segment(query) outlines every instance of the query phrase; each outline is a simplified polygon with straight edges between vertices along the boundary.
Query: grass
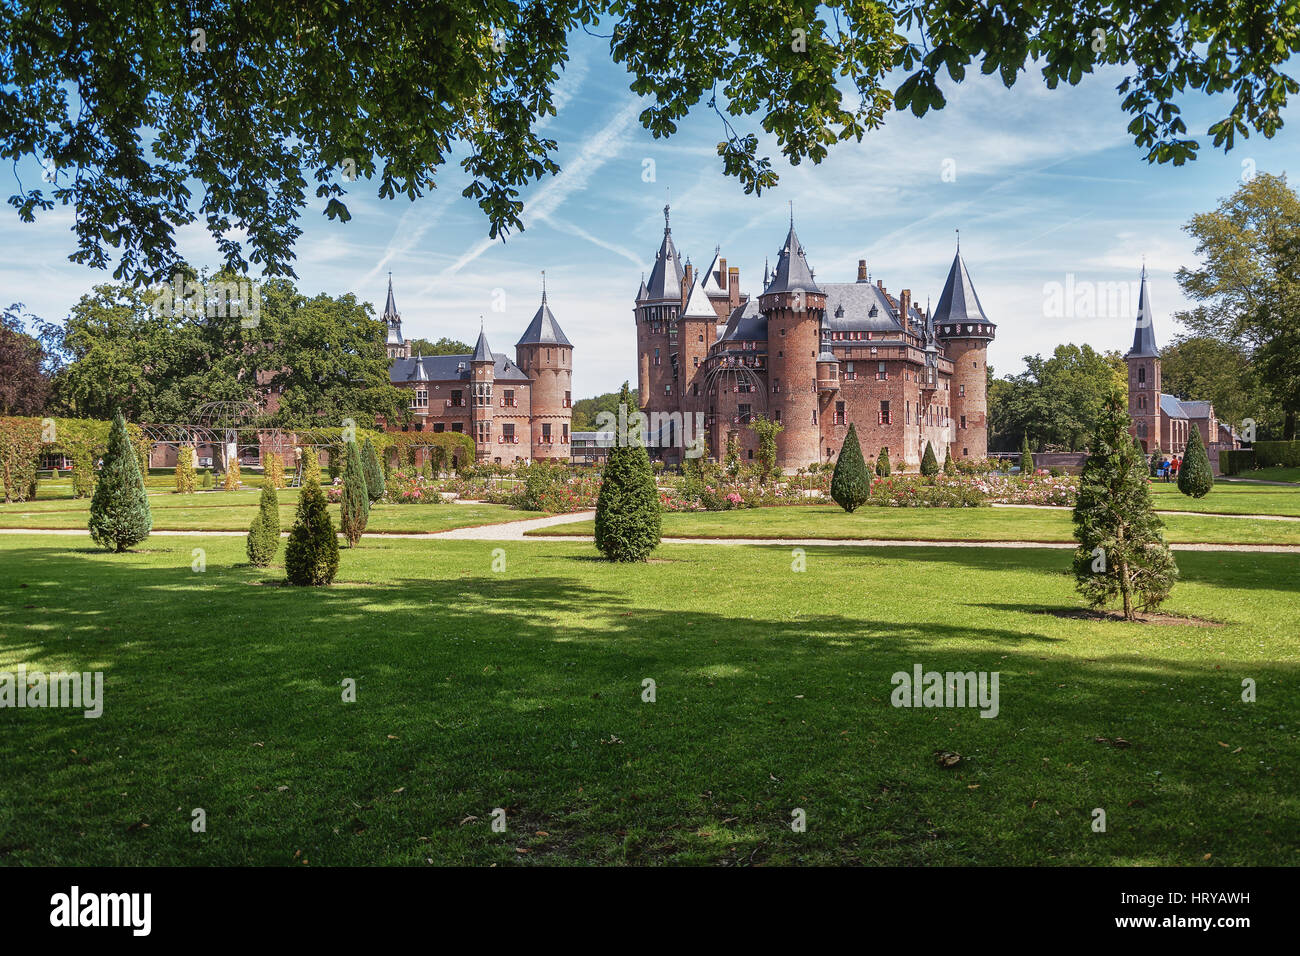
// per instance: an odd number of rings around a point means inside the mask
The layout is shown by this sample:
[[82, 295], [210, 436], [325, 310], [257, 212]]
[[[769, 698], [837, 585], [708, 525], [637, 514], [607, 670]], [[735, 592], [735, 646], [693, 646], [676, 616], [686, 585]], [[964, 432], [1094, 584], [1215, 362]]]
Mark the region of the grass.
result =
[[1275, 466], [1256, 470], [1247, 471], [1235, 477], [1242, 479], [1276, 481], [1300, 483], [1300, 468]]
[[1182, 495], [1175, 483], [1155, 482], [1150, 485], [1156, 508], [1165, 510], [1270, 515], [1300, 516], [1300, 487], [1294, 488], [1243, 483], [1233, 483], [1219, 480], [1205, 497], [1197, 499]]
[[[149, 498], [155, 530], [204, 531], [246, 531], [256, 513], [260, 489], [244, 489], [230, 492], [201, 492], [194, 495], [178, 495], [165, 491], [150, 491]], [[538, 512], [512, 510], [507, 506], [482, 503], [462, 504], [441, 503], [432, 505], [384, 504], [372, 508], [367, 531], [372, 532], [432, 532], [467, 526], [496, 523], [540, 516]], [[51, 529], [74, 529], [87, 527], [90, 499], [50, 498], [39, 495], [35, 501], [0, 505], [0, 528]], [[282, 489], [277, 492], [282, 530], [292, 527], [299, 489]], [[330, 510], [337, 526], [339, 519], [339, 505], [331, 505]]]
[[[940, 509], [865, 507], [849, 515], [833, 504], [732, 510], [723, 512], [675, 512], [663, 514], [663, 534], [669, 537], [734, 538], [818, 538], [827, 539], [1039, 541], [1062, 542], [1074, 540], [1070, 511], [1010, 508]], [[1229, 517], [1163, 515], [1168, 541], [1181, 543], [1300, 544], [1300, 521], [1282, 521]], [[594, 523], [591, 519], [528, 531], [528, 536], [557, 537], [594, 534]]]
[[[1186, 553], [1168, 612], [1221, 622], [1215, 627], [1104, 622], [1056, 616], [1080, 605], [1059, 551], [807, 548], [807, 572], [793, 574], [789, 548], [663, 545], [650, 565], [620, 566], [594, 560], [592, 546], [569, 542], [433, 542], [372, 538], [343, 554], [339, 583], [316, 591], [278, 586], [282, 570], [248, 568], [238, 538], [153, 538], [134, 553], [110, 556], [81, 538], [0, 537], [0, 666], [104, 671], [104, 716], [32, 709], [1, 711], [0, 862], [12, 864], [363, 864], [766, 863], [1208, 865], [1296, 864], [1300, 835], [1297, 738], [1300, 557], [1280, 554]], [[928, 670], [1000, 672], [1000, 716], [982, 720], [975, 710], [893, 709], [891, 675], [920, 663]], [[488, 820], [494, 808], [506, 809], [508, 832], [493, 833]], [[937, 766], [939, 749], [964, 755], [956, 770]], [[207, 572], [191, 572], [191, 548], [207, 549]], [[206, 809], [207, 833], [190, 832], [191, 809]], [[807, 833], [790, 831], [792, 809], [807, 812]], [[1244, 678], [1257, 682], [1258, 703], [1240, 701]], [[343, 679], [357, 680], [357, 702], [341, 702]], [[1108, 832], [1091, 832], [1096, 807], [1108, 812]], [[657, 682], [657, 702], [642, 703], [643, 679]], [[505, 571], [491, 571], [495, 547], [506, 548]]]

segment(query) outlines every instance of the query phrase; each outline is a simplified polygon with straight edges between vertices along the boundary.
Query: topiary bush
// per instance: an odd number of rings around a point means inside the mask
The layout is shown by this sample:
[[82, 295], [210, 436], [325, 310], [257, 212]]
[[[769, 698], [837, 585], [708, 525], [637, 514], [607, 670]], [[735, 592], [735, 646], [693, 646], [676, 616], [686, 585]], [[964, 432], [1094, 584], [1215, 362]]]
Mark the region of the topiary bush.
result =
[[949, 447], [942, 467], [943, 474], [949, 476], [954, 476], [958, 473], [952, 453], [951, 447]]
[[97, 475], [94, 465], [94, 457], [89, 449], [80, 448], [71, 455], [73, 464], [71, 478], [73, 497], [77, 499], [91, 497], [94, 493], [97, 481]]
[[314, 447], [303, 448], [302, 459], [302, 484], [305, 485], [309, 482], [313, 482], [319, 485], [322, 477], [318, 453]]
[[240, 484], [241, 474], [239, 460], [237, 454], [230, 457], [223, 481], [223, 488], [227, 491], [236, 491]]
[[923, 477], [933, 477], [939, 473], [939, 466], [931, 442], [927, 441], [924, 451], [920, 467], [920, 472]]
[[365, 530], [368, 520], [370, 500], [360, 451], [355, 441], [348, 441], [343, 452], [344, 466], [340, 529], [350, 546], [355, 547]]
[[177, 461], [174, 472], [175, 480], [175, 494], [191, 494], [195, 493], [197, 483], [194, 464], [195, 454], [194, 447], [187, 445], [183, 445], [178, 448], [177, 455]]
[[1193, 425], [1190, 429], [1190, 433], [1177, 478], [1178, 488], [1184, 495], [1199, 499], [1205, 496], [1213, 488], [1214, 480], [1212, 469], [1198, 428]]
[[268, 484], [263, 486], [259, 502], [259, 510], [250, 527], [246, 548], [250, 562], [255, 566], [264, 567], [270, 564], [278, 550], [280, 543], [280, 532], [277, 494], [274, 488]]
[[267, 452], [264, 458], [264, 483], [275, 489], [283, 488], [285, 484], [284, 477], [284, 462], [280, 455], [274, 452]]
[[[595, 545], [608, 560], [619, 562], [645, 561], [660, 541], [662, 520], [660, 502], [646, 450], [641, 436], [616, 436], [615, 444], [609, 451], [597, 502], [595, 524]], [[626, 381], [621, 390], [620, 401], [630, 409], [634, 409]]]
[[364, 477], [370, 502], [375, 502], [383, 498], [386, 493], [386, 484], [384, 471], [380, 464], [373, 442], [367, 437], [362, 446], [362, 461]]
[[119, 410], [115, 415], [109, 437], [103, 465], [90, 507], [89, 532], [94, 542], [120, 553], [146, 539], [152, 528], [152, 517], [136, 453], [128, 435], [124, 418]]
[[892, 472], [891, 465], [887, 449], [882, 447], [875, 464], [875, 473], [877, 477], [885, 478], [890, 477]]
[[1020, 473], [1024, 475], [1034, 474], [1034, 460], [1027, 433], [1025, 433], [1023, 438], [1020, 461]]
[[855, 425], [851, 423], [837, 458], [830, 485], [831, 497], [847, 512], [851, 513], [870, 498], [871, 480], [864, 462], [856, 432]]
[[340, 553], [338, 541], [323, 492], [317, 482], [307, 482], [302, 488], [296, 513], [295, 523], [290, 533], [285, 553], [286, 580], [290, 585], [305, 586], [329, 585], [337, 573]]

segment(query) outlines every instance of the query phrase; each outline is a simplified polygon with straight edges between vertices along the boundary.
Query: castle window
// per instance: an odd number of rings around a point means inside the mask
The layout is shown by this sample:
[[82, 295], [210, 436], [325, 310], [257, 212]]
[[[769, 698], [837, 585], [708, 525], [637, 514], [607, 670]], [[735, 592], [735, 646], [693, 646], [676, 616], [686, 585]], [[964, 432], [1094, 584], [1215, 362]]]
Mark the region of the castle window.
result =
[[464, 407], [464, 402], [462, 390], [453, 389], [449, 401], [450, 406], [455, 407]]
[[542, 427], [541, 444], [551, 444], [552, 440], [551, 433], [551, 427], [550, 423], [543, 423]]
[[562, 441], [564, 444], [568, 444], [570, 440], [568, 423], [562, 423], [561, 427], [562, 429]]
[[812, 424], [816, 425], [818, 423], [817, 410], [814, 408], [812, 411]]
[[1145, 384], [1146, 378], [1146, 371], [1145, 367], [1139, 367], [1137, 371], [1137, 380], [1140, 385]]
[[454, 422], [451, 427], [453, 433], [463, 433], [464, 429], [463, 427], [463, 423], [459, 422]]
[[963, 447], [962, 452], [963, 457], [967, 457], [969, 454], [968, 448]]
[[749, 460], [753, 460], [754, 453], [752, 448], [747, 450], [749, 451], [747, 456]]
[[568, 408], [572, 407], [571, 391], [565, 391], [563, 403], [563, 407]]
[[780, 409], [776, 409], [774, 412], [774, 421], [777, 423], [781, 423], [782, 419], [782, 413]]
[[1137, 404], [1139, 409], [1146, 409], [1146, 399], [1145, 395], [1139, 395], [1138, 397]]
[[855, 366], [853, 362], [847, 362], [845, 368], [843, 379], [850, 381], [856, 380]]
[[846, 418], [846, 409], [845, 402], [841, 401], [837, 401], [835, 405], [834, 419], [833, 423], [837, 425], [841, 425], [845, 424]]
[[879, 424], [892, 424], [892, 419], [889, 401], [880, 401]]
[[672, 388], [671, 384], [666, 384], [664, 387], [664, 391], [665, 395], [672, 395]]
[[877, 372], [876, 376], [877, 380], [884, 380], [888, 379], [888, 373], [886, 363], [882, 361], [877, 363]]
[[660, 350], [657, 347], [654, 351], [653, 364], [656, 366], [660, 366], [661, 364]]
[[511, 389], [504, 390], [501, 405], [504, 407], [517, 407], [517, 402], [515, 396], [515, 391]]
[[445, 426], [442, 422], [434, 423], [433, 428], [434, 433], [443, 433], [445, 430]]
[[699, 368], [699, 356], [693, 356], [693, 367]]
[[415, 390], [410, 405], [411, 409], [427, 409], [428, 405], [428, 392], [426, 388], [420, 388]]
[[779, 378], [773, 380], [772, 391], [774, 393], [780, 393], [780, 382]]
[[965, 385], [959, 385], [959, 395], [964, 396], [965, 394]]
[[962, 415], [960, 418], [960, 429], [966, 429], [967, 425], [966, 416]]
[[501, 438], [503, 443], [510, 444], [518, 443], [515, 433], [515, 425], [512, 423], [507, 423], [502, 425], [502, 434]]
[[698, 337], [698, 341], [700, 342], [704, 342], [704, 335], [699, 333]]
[[905, 401], [905, 424], [909, 425], [912, 423], [911, 418], [911, 412], [910, 401]]

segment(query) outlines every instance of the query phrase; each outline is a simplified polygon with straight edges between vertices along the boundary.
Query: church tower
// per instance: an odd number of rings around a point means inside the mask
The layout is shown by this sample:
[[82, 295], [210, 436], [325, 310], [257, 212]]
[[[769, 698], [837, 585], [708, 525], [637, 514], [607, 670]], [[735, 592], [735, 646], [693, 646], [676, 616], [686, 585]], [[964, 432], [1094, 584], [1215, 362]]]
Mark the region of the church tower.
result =
[[410, 347], [403, 337], [401, 327], [401, 318], [395, 305], [391, 274], [389, 279], [386, 306], [381, 317], [386, 324], [386, 352], [389, 359], [410, 358]]
[[987, 457], [987, 346], [995, 336], [996, 326], [985, 314], [963, 260], [959, 244], [943, 290], [931, 320], [935, 331], [953, 368], [948, 406], [953, 428], [953, 452], [957, 457], [982, 458]]
[[1125, 357], [1128, 368], [1128, 411], [1133, 423], [1132, 430], [1147, 453], [1153, 452], [1160, 441], [1161, 359], [1154, 334], [1152, 313], [1148, 290], [1145, 264], [1142, 269], [1137, 319], [1132, 347]]
[[759, 300], [759, 310], [767, 319], [768, 383], [771, 390], [771, 417], [785, 426], [777, 437], [777, 466], [788, 472], [820, 460], [820, 435], [817, 421], [819, 398], [817, 382], [818, 358], [821, 351], [821, 325], [826, 303], [825, 293], [817, 285], [795, 230], [791, 214], [790, 228], [775, 269]]

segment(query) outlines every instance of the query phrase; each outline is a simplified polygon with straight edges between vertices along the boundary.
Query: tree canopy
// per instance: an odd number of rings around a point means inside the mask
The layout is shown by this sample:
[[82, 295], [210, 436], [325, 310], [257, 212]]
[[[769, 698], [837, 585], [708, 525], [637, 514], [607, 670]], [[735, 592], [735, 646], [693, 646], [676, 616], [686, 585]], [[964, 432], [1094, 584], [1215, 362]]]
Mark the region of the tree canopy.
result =
[[990, 381], [988, 394], [992, 449], [1010, 451], [1019, 449], [1026, 436], [1039, 448], [1077, 451], [1083, 448], [1110, 395], [1127, 389], [1127, 370], [1122, 356], [1114, 350], [1100, 353], [1086, 345], [1062, 344], [1047, 359], [1039, 355], [1025, 356], [1026, 372]]
[[1282, 69], [1300, 48], [1300, 6], [1227, 6], [1203, 0], [1151, 4], [1130, 0], [1032, 0], [1012, 5], [977, 0], [797, 0], [782, 5], [714, 0], [372, 0], [296, 5], [197, 0], [150, 0], [100, 9], [77, 3], [12, 1], [0, 8], [0, 156], [12, 162], [28, 157], [45, 166], [48, 183], [19, 182], [8, 202], [25, 222], [61, 204], [75, 208], [76, 262], [114, 270], [115, 278], [150, 282], [168, 274], [177, 261], [176, 228], [201, 220], [218, 244], [227, 269], [290, 276], [299, 217], [313, 198], [334, 221], [351, 218], [345, 201], [354, 182], [384, 198], [418, 198], [436, 187], [448, 163], [457, 162], [470, 179], [462, 194], [480, 205], [492, 238], [522, 227], [522, 189], [559, 169], [542, 123], [556, 112], [554, 88], [579, 31], [601, 37], [645, 104], [639, 120], [655, 137], [670, 137], [689, 112], [700, 107], [717, 113], [720, 165], [750, 193], [778, 182], [759, 129], [791, 164], [821, 161], [836, 143], [860, 139], [896, 109], [921, 115], [946, 105], [945, 93], [975, 67], [1011, 86], [1032, 67], [1053, 90], [1106, 66], [1122, 66], [1121, 108], [1132, 117], [1128, 130], [1149, 161], [1183, 163], [1200, 148], [1183, 120], [1182, 103], [1192, 94], [1228, 94], [1226, 112], [1205, 130], [1215, 147], [1229, 148], [1254, 131], [1270, 137], [1282, 126], [1281, 110], [1298, 84]]

